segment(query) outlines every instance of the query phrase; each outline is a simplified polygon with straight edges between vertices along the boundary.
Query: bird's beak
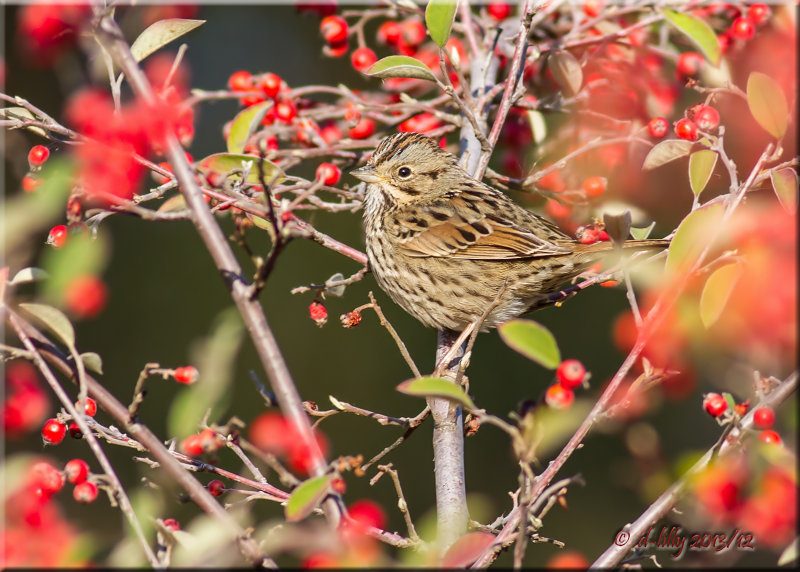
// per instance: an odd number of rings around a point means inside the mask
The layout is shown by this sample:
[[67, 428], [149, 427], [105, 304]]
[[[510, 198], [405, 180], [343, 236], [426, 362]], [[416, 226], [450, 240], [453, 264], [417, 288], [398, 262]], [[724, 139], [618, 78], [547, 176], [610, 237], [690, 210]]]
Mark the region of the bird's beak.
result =
[[355, 169], [350, 172], [351, 175], [365, 182], [370, 183], [379, 183], [382, 179], [377, 173], [372, 165], [367, 164], [359, 168]]

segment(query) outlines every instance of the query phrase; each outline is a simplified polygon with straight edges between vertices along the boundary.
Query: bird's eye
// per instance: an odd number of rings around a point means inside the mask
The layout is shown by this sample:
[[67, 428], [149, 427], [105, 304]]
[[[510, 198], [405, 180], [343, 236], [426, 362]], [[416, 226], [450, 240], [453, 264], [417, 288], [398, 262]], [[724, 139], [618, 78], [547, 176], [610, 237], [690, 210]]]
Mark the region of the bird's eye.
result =
[[401, 167], [398, 171], [398, 176], [405, 179], [411, 176], [411, 170], [409, 167], [403, 166], [405, 167]]

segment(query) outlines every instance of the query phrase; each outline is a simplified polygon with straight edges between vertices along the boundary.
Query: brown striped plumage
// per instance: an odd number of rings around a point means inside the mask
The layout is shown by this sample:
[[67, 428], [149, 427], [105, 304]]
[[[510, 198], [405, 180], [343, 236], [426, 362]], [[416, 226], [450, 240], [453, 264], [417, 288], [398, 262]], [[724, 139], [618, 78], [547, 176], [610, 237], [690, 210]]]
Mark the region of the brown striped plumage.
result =
[[[353, 175], [367, 183], [364, 212], [367, 253], [371, 269], [379, 285], [395, 302], [426, 325], [439, 329], [461, 330], [480, 317], [494, 300], [505, 283], [506, 287], [497, 306], [484, 321], [483, 329], [492, 328], [541, 304], [545, 297], [558, 291], [560, 286], [597, 261], [612, 248], [611, 243], [580, 244], [547, 220], [519, 206], [501, 192], [471, 177], [457, 165], [456, 158], [439, 147], [435, 141], [416, 133], [397, 133], [382, 141], [366, 165], [353, 171]], [[625, 248], [663, 248], [669, 243], [662, 240], [628, 241]]]

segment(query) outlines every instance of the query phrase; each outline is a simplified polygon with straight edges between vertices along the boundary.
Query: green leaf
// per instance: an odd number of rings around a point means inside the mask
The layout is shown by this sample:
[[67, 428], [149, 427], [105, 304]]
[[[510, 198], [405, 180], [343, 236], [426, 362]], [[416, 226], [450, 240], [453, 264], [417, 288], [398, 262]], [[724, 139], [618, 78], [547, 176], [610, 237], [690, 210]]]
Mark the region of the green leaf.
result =
[[205, 23], [205, 20], [176, 19], [163, 19], [152, 24], [140, 34], [131, 46], [131, 51], [136, 61], [140, 62], [154, 52], [181, 36], [187, 33]]
[[718, 202], [697, 209], [689, 214], [680, 224], [672, 241], [668, 253], [666, 267], [667, 273], [676, 273], [692, 267], [706, 246], [711, 235], [716, 231], [722, 218], [724, 209], [723, 205]]
[[485, 549], [489, 547], [496, 539], [495, 535], [487, 532], [481, 532], [477, 531], [467, 533], [456, 540], [447, 550], [443, 556], [440, 565], [443, 568], [465, 568], [475, 562]]
[[72, 280], [79, 276], [100, 274], [105, 266], [110, 254], [110, 248], [105, 234], [101, 232], [94, 239], [84, 232], [70, 233], [64, 246], [59, 249], [47, 249], [42, 257], [42, 265], [50, 275], [50, 279], [42, 283], [42, 294], [47, 301], [59, 304], [63, 303], [67, 287]]
[[747, 101], [751, 113], [760, 126], [777, 139], [782, 138], [787, 129], [789, 114], [787, 102], [783, 91], [777, 82], [768, 75], [758, 72], [752, 72], [748, 78], [747, 87]]
[[187, 208], [185, 197], [180, 193], [167, 199], [161, 204], [157, 210], [157, 212], [164, 213], [181, 211]]
[[75, 333], [72, 325], [66, 315], [56, 308], [48, 305], [33, 303], [23, 303], [18, 306], [40, 321], [49, 329], [66, 345], [70, 348], [74, 348], [75, 340]]
[[557, 51], [550, 54], [548, 58], [548, 64], [556, 81], [568, 97], [571, 97], [577, 94], [580, 90], [583, 80], [583, 74], [580, 63], [569, 51]]
[[9, 285], [15, 285], [42, 280], [43, 280], [49, 277], [48, 273], [44, 269], [33, 267], [28, 267], [19, 271], [9, 283]]
[[198, 425], [211, 409], [211, 421], [223, 412], [231, 399], [231, 393], [238, 356], [244, 336], [244, 328], [239, 313], [233, 308], [228, 308], [218, 314], [207, 336], [193, 342], [192, 349], [188, 363], [195, 365], [202, 374], [196, 382], [188, 387], [182, 388], [172, 401], [167, 420], [169, 434], [184, 436], [196, 431]]
[[704, 190], [714, 170], [719, 155], [714, 151], [705, 149], [697, 151], [691, 154], [689, 161], [689, 178], [692, 191], [697, 197]]
[[471, 399], [461, 388], [450, 381], [443, 378], [433, 377], [428, 376], [405, 381], [397, 386], [398, 391], [408, 395], [428, 397], [435, 397], [447, 399], [457, 402], [461, 404], [468, 409], [477, 409]]
[[647, 170], [652, 169], [685, 156], [690, 153], [692, 146], [692, 142], [675, 139], [663, 141], [655, 145], [648, 153], [644, 161], [642, 169]]
[[671, 10], [663, 10], [664, 15], [670, 23], [674, 26], [697, 46], [714, 66], [718, 66], [721, 58], [721, 52], [716, 34], [713, 30], [704, 20], [689, 14], [681, 13]]
[[306, 480], [300, 484], [291, 494], [285, 505], [285, 515], [288, 522], [296, 522], [302, 520], [312, 513], [321, 503], [330, 492], [330, 483], [336, 477], [333, 475], [324, 475]]
[[[36, 116], [26, 108], [22, 107], [7, 107], [0, 109], [0, 118], [5, 119], [36, 119]], [[26, 129], [43, 137], [47, 137], [47, 134], [45, 130], [37, 126], [27, 126]]]
[[99, 374], [103, 375], [102, 364], [102, 359], [100, 355], [95, 352], [85, 352], [80, 354], [80, 357], [84, 364], [86, 368]]
[[227, 149], [229, 153], [237, 154], [242, 153], [248, 140], [258, 127], [269, 109], [274, 105], [274, 101], [266, 101], [246, 108], [237, 114], [231, 125], [227, 141]]
[[655, 220], [647, 227], [642, 228], [632, 227], [630, 228], [630, 232], [634, 239], [638, 240], [642, 240], [647, 239], [650, 235], [655, 226]]
[[561, 362], [560, 353], [555, 338], [545, 327], [534, 321], [526, 319], [515, 319], [499, 326], [498, 330], [502, 339], [508, 346], [548, 369], [555, 369]]
[[797, 211], [798, 193], [798, 177], [796, 172], [791, 167], [778, 170], [774, 170], [770, 172], [770, 176], [773, 188], [781, 204], [789, 213], [793, 214]]
[[284, 180], [285, 175], [279, 167], [270, 161], [249, 155], [226, 153], [216, 153], [208, 156], [199, 161], [197, 165], [198, 170], [204, 174], [215, 173], [222, 175], [226, 175], [237, 169], [242, 170], [249, 168], [247, 183], [254, 184], [260, 184], [259, 173], [259, 161], [261, 161], [264, 174], [264, 179], [267, 184], [275, 184]]
[[420, 61], [412, 57], [396, 55], [383, 58], [372, 65], [369, 69], [364, 72], [365, 75], [382, 79], [393, 78], [408, 78], [425, 80], [435, 82], [436, 78], [428, 67]]
[[699, 308], [701, 320], [705, 328], [709, 328], [719, 319], [732, 291], [743, 271], [742, 265], [738, 263], [732, 263], [719, 268], [710, 275], [705, 284], [701, 295]]
[[429, 0], [425, 13], [425, 18], [429, 33], [439, 47], [443, 48], [448, 41], [456, 10], [458, 4], [457, 0]]

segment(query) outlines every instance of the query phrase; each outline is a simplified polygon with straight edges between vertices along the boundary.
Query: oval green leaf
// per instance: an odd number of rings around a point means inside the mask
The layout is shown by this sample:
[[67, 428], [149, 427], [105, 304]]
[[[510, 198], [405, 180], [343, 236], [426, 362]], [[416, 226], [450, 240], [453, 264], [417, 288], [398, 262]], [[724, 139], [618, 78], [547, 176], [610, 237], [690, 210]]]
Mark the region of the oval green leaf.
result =
[[630, 231], [632, 237], [637, 240], [642, 240], [647, 239], [650, 235], [655, 226], [655, 220], [647, 227], [640, 228], [631, 226]]
[[465, 568], [473, 563], [497, 538], [491, 533], [477, 531], [468, 533], [457, 539], [447, 550], [443, 556], [440, 564], [442, 568]]
[[131, 46], [131, 52], [138, 63], [154, 52], [181, 36], [187, 33], [205, 23], [205, 20], [178, 19], [165, 19], [156, 22], [151, 25], [140, 34]]
[[9, 285], [15, 285], [47, 279], [50, 275], [43, 269], [35, 267], [28, 267], [19, 271], [9, 283]]
[[103, 374], [102, 363], [102, 359], [100, 355], [95, 352], [86, 352], [79, 355], [86, 368], [97, 373], [101, 375]]
[[781, 204], [789, 213], [793, 214], [797, 211], [798, 193], [798, 176], [794, 169], [788, 168], [777, 170], [770, 171], [770, 176], [773, 188]]
[[436, 78], [429, 68], [422, 62], [412, 57], [396, 55], [383, 58], [372, 65], [369, 69], [364, 72], [365, 75], [382, 79], [393, 78], [408, 78], [425, 80], [435, 82]]
[[448, 41], [457, 6], [457, 0], [429, 0], [425, 13], [426, 24], [429, 32], [432, 38], [440, 48], [443, 48]]
[[444, 398], [459, 403], [468, 409], [477, 409], [469, 396], [458, 386], [447, 379], [427, 376], [406, 381], [398, 385], [396, 389], [402, 393], [415, 396]]
[[236, 154], [242, 153], [248, 140], [257, 128], [269, 109], [274, 105], [274, 101], [266, 101], [251, 106], [238, 113], [232, 122], [227, 141], [227, 149], [229, 153]]
[[556, 51], [549, 56], [548, 60], [548, 64], [556, 81], [568, 97], [575, 96], [580, 90], [583, 80], [583, 74], [580, 63], [569, 51]]
[[768, 75], [758, 72], [752, 72], [748, 78], [747, 87], [747, 101], [751, 113], [761, 127], [777, 139], [782, 138], [787, 129], [789, 113], [785, 94], [777, 82]]
[[661, 142], [652, 147], [645, 158], [642, 169], [647, 170], [652, 169], [685, 156], [690, 153], [692, 146], [692, 142], [675, 139]]
[[185, 198], [183, 194], [177, 194], [167, 199], [161, 204], [156, 212], [165, 213], [181, 211], [187, 209]]
[[692, 153], [689, 160], [689, 178], [692, 191], [697, 197], [704, 190], [712, 174], [718, 159], [718, 154], [714, 151], [704, 149]]
[[306, 480], [300, 484], [291, 494], [285, 506], [285, 515], [288, 522], [296, 522], [302, 520], [312, 513], [321, 503], [326, 496], [330, 493], [330, 483], [336, 477], [333, 475], [324, 475]]
[[48, 305], [33, 303], [23, 303], [18, 306], [42, 323], [58, 337], [64, 344], [70, 348], [74, 348], [75, 340], [75, 333], [72, 325], [66, 315], [56, 308]]
[[203, 174], [216, 173], [222, 175], [226, 175], [237, 169], [245, 170], [249, 167], [247, 183], [260, 184], [259, 171], [259, 161], [261, 161], [265, 183], [270, 184], [275, 184], [284, 180], [285, 176], [282, 170], [276, 165], [270, 161], [251, 155], [228, 153], [219, 153], [207, 156], [197, 163], [197, 167]]
[[706, 246], [712, 234], [716, 231], [723, 216], [724, 206], [718, 202], [697, 209], [689, 214], [680, 224], [672, 241], [668, 253], [666, 267], [667, 273], [675, 273], [690, 268], [696, 261]]
[[709, 328], [719, 319], [735, 285], [742, 274], [742, 265], [738, 263], [732, 263], [719, 268], [710, 275], [705, 284], [701, 295], [699, 308], [701, 320], [705, 328]]
[[696, 45], [710, 62], [715, 66], [719, 64], [721, 56], [721, 52], [716, 35], [711, 27], [703, 20], [690, 14], [677, 12], [672, 10], [663, 10], [663, 14], [670, 23]]
[[510, 347], [546, 368], [555, 369], [561, 362], [560, 353], [554, 336], [542, 325], [534, 321], [526, 319], [517, 319], [505, 323], [498, 327], [501, 338]]

